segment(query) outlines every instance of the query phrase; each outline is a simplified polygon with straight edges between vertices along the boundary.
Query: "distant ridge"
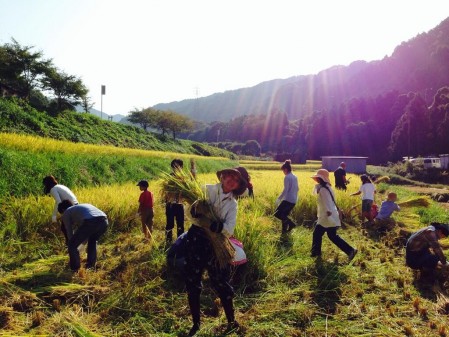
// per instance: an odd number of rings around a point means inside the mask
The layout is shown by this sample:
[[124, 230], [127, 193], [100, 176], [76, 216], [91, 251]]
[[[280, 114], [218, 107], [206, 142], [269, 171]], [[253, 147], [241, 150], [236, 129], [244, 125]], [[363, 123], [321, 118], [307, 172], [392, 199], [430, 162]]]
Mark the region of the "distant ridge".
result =
[[426, 33], [422, 33], [396, 47], [391, 56], [386, 56], [381, 60], [368, 62], [364, 61], [355, 61], [347, 66], [337, 65], [322, 71], [315, 75], [296, 76], [285, 79], [278, 79], [264, 82], [252, 87], [227, 91], [196, 99], [189, 99], [175, 102], [156, 104], [155, 108], [164, 110], [169, 109], [188, 116], [196, 120], [207, 122], [216, 121], [228, 121], [239, 116], [253, 114], [265, 114], [275, 108], [286, 112], [290, 120], [298, 119], [315, 111], [339, 105], [351, 98], [361, 98], [374, 97], [392, 90], [396, 90], [400, 93], [417, 92], [429, 97], [434, 95], [438, 88], [449, 84], [449, 19], [445, 19], [438, 26]]

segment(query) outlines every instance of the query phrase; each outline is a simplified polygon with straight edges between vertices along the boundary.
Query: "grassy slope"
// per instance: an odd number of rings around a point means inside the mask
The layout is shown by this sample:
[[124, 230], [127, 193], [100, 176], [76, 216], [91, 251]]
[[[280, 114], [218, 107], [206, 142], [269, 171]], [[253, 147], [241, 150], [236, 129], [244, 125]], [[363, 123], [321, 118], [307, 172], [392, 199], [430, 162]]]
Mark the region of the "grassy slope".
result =
[[210, 172], [226, 166], [236, 165], [236, 161], [223, 157], [207, 157], [189, 154], [121, 148], [110, 146], [102, 146], [53, 140], [49, 138], [4, 133], [0, 133], [0, 192], [0, 198], [8, 195], [19, 196], [42, 193], [42, 177], [51, 174], [58, 178], [59, 182], [70, 187], [97, 185], [135, 181], [142, 179], [153, 179], [159, 175], [161, 171], [169, 171], [171, 159], [179, 157], [183, 159], [187, 168], [190, 159], [194, 159], [198, 167], [198, 172]]
[[217, 148], [198, 143], [185, 140], [178, 140], [174, 141], [169, 137], [165, 137], [144, 131], [140, 128], [103, 120], [93, 115], [66, 111], [56, 118], [50, 116], [44, 112], [37, 111], [21, 101], [12, 101], [0, 97], [0, 132], [16, 133], [29, 135], [33, 135], [74, 142], [103, 145], [110, 145], [118, 147], [165, 151], [213, 156], [234, 157], [230, 152]]
[[[429, 289], [414, 280], [412, 272], [404, 266], [403, 247], [397, 242], [399, 228], [386, 237], [371, 236], [356, 226], [350, 226], [340, 232], [343, 237], [359, 248], [359, 254], [351, 264], [347, 265], [347, 258], [324, 238], [324, 260], [320, 263], [309, 257], [312, 229], [304, 226], [294, 230], [290, 240], [281, 244], [279, 240], [279, 222], [272, 217], [274, 201], [282, 187], [282, 173], [262, 170], [252, 172], [256, 196], [255, 201], [245, 199], [240, 201], [236, 236], [243, 241], [250, 261], [241, 275], [236, 298], [237, 318], [245, 327], [248, 336], [445, 336], [449, 320], [447, 314], [438, 313], [445, 306]], [[4, 242], [1, 251], [2, 271], [0, 275], [0, 335], [117, 336], [177, 336], [189, 328], [190, 318], [182, 282], [166, 267], [163, 240], [164, 211], [162, 205], [157, 201], [155, 241], [150, 245], [143, 243], [138, 223], [133, 220], [138, 192], [133, 184], [75, 190], [80, 200], [93, 203], [106, 210], [111, 220], [112, 227], [100, 247], [99, 269], [96, 273], [83, 271], [77, 275], [72, 275], [66, 271], [67, 258], [58, 228], [48, 223], [52, 202], [48, 197], [30, 197], [11, 204], [10, 209], [19, 222], [26, 224], [24, 229], [26, 241], [19, 241], [12, 236]], [[224, 316], [217, 308], [210, 289], [207, 285], [202, 300], [204, 316], [202, 329], [198, 336], [220, 336]], [[301, 187], [299, 204], [292, 215], [300, 222], [310, 223], [315, 212], [314, 199], [310, 194], [313, 185], [310, 179], [311, 172], [298, 172]], [[405, 209], [396, 216], [406, 229], [413, 230], [435, 217], [442, 221], [449, 221], [449, 214], [434, 205], [427, 210]], [[359, 203], [359, 199], [350, 197], [339, 191], [336, 198], [345, 209]], [[411, 196], [405, 189], [384, 184], [379, 188], [383, 194], [389, 189], [397, 191], [403, 201]], [[211, 182], [216, 180], [213, 174], [201, 176], [200, 180]], [[159, 184], [152, 182], [151, 189], [158, 195]], [[351, 183], [349, 193], [354, 191], [359, 187]], [[18, 211], [24, 204], [28, 206], [25, 210]]]

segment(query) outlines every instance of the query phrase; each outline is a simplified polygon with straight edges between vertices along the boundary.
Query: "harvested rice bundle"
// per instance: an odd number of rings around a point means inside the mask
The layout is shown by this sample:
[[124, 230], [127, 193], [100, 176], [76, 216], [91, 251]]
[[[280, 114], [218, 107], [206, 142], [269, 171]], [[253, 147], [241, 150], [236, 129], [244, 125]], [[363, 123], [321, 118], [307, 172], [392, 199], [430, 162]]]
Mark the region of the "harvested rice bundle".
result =
[[378, 184], [384, 182], [389, 182], [390, 180], [391, 179], [387, 176], [382, 176], [378, 178], [372, 183]]
[[196, 219], [197, 224], [204, 229], [214, 251], [216, 262], [221, 269], [227, 266], [233, 259], [235, 251], [229, 240], [224, 234], [211, 231], [210, 226], [211, 222], [222, 222], [214, 212], [213, 208], [209, 205], [207, 196], [205, 191], [196, 179], [195, 180], [191, 173], [181, 170], [177, 170], [171, 174], [162, 173], [162, 192], [164, 195], [171, 194], [177, 194], [191, 206], [195, 208], [197, 212], [202, 214], [201, 218]]
[[418, 197], [410, 199], [400, 202], [398, 202], [398, 205], [402, 207], [429, 207], [430, 203], [430, 201], [428, 197], [422, 196], [420, 197]]

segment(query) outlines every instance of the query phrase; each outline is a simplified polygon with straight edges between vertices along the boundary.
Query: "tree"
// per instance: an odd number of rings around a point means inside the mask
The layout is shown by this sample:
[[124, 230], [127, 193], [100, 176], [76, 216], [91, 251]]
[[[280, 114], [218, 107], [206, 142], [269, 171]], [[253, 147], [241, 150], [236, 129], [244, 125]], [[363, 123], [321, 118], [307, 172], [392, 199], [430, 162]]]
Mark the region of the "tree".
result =
[[128, 119], [131, 123], [139, 124], [146, 132], [148, 128], [154, 127], [157, 127], [157, 121], [159, 117], [158, 114], [157, 110], [156, 110], [152, 108], [148, 108], [139, 110], [140, 109], [135, 108], [135, 110], [130, 112], [130, 116], [129, 114]]
[[174, 139], [176, 139], [176, 134], [178, 134], [182, 132], [191, 131], [193, 128], [193, 123], [191, 119], [186, 116], [178, 114], [178, 113], [169, 110], [169, 111], [162, 112], [168, 120], [168, 129], [172, 132], [173, 138]]
[[43, 54], [41, 51], [37, 52], [32, 52], [33, 46], [21, 46], [16, 40], [12, 39], [12, 43], [6, 44], [0, 48], [0, 82], [9, 87], [14, 91], [22, 98], [29, 100], [31, 94], [39, 85], [41, 80], [52, 66], [52, 60], [48, 59], [43, 59]]
[[90, 109], [92, 109], [94, 104], [91, 100], [91, 99], [87, 94], [82, 97], [81, 98], [81, 105], [85, 113], [89, 113]]
[[259, 157], [261, 153], [261, 147], [259, 143], [255, 140], [249, 140], [243, 145], [241, 150], [243, 154], [248, 155], [255, 156]]
[[45, 89], [50, 91], [54, 97], [55, 108], [55, 112], [59, 113], [65, 109], [73, 109], [75, 105], [79, 104], [84, 96], [89, 92], [80, 79], [73, 75], [69, 75], [55, 68], [51, 68], [46, 73], [45, 77], [42, 81]]
[[412, 156], [427, 155], [430, 148], [430, 143], [428, 138], [429, 130], [428, 108], [427, 108], [424, 99], [419, 95], [415, 94], [412, 99], [406, 107], [404, 113], [398, 122], [391, 136], [391, 141], [389, 149], [391, 156], [395, 159], [405, 156]]

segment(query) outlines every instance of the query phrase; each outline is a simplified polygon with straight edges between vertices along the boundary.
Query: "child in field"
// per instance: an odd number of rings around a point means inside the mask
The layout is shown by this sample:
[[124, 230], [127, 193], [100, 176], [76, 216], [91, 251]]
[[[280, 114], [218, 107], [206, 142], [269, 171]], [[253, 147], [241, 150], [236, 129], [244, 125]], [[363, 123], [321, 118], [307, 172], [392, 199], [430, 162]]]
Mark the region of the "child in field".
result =
[[374, 201], [374, 196], [376, 192], [376, 189], [374, 185], [366, 174], [364, 174], [360, 177], [362, 184], [358, 192], [350, 194], [351, 196], [362, 195], [362, 222], [366, 217], [370, 223], [373, 219], [371, 211], [372, 206]]
[[400, 209], [399, 205], [396, 203], [397, 199], [397, 194], [393, 192], [389, 192], [387, 198], [387, 200], [383, 201], [379, 212], [374, 220], [374, 225], [375, 229], [380, 230], [390, 230], [394, 227], [395, 223], [394, 219], [390, 218], [394, 211], [399, 211]]
[[146, 240], [151, 239], [153, 228], [153, 219], [154, 215], [153, 208], [154, 202], [153, 193], [148, 190], [149, 184], [147, 180], [142, 180], [137, 184], [142, 192], [139, 198], [139, 204], [138, 213], [140, 216], [142, 224], [142, 229]]

